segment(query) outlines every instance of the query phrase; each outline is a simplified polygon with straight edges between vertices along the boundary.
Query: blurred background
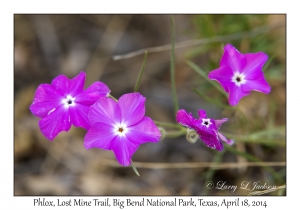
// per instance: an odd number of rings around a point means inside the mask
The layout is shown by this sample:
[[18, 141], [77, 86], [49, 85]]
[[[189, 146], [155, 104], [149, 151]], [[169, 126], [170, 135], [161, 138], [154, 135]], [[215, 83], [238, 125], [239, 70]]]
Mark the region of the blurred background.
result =
[[[121, 167], [116, 160], [113, 152], [96, 149], [87, 150], [83, 147], [84, 129], [72, 127], [69, 132], [62, 132], [51, 142], [42, 135], [38, 126], [38, 118], [31, 114], [29, 108], [38, 85], [51, 82], [54, 77], [63, 74], [71, 78], [83, 71], [87, 73], [86, 87], [96, 81], [101, 81], [108, 85], [113, 96], [117, 98], [126, 93], [132, 92], [143, 62], [145, 49], [148, 53], [139, 92], [146, 97], [146, 115], [157, 121], [175, 123], [170, 77], [171, 35], [172, 28], [170, 15], [33, 15], [19, 14], [14, 17], [14, 195], [205, 195], [248, 195], [251, 191], [240, 189], [241, 183], [247, 181], [251, 190], [254, 182], [267, 186], [281, 186], [286, 184], [286, 30], [286, 15], [174, 15], [175, 25], [175, 64], [175, 76], [179, 107], [193, 113], [196, 119], [198, 109], [206, 109], [209, 118], [230, 118], [219, 131], [236, 142], [233, 146], [226, 146], [223, 152], [214, 151], [200, 141], [193, 144], [187, 141], [185, 135], [164, 138], [158, 144], [149, 143], [141, 145], [133, 156], [133, 160], [141, 176], [136, 176], [131, 167]], [[199, 71], [206, 75], [212, 70], [218, 68], [220, 59], [223, 53], [223, 45], [230, 43], [243, 53], [263, 51], [270, 57], [263, 69], [267, 80], [273, 89], [268, 95], [256, 92], [242, 99], [236, 107], [229, 106], [227, 97], [217, 90], [207, 78], [200, 75]], [[234, 192], [230, 190], [206, 189], [207, 181], [217, 182], [222, 181], [239, 187]], [[286, 195], [285, 189], [272, 192], [264, 195]], [[168, 133], [174, 128], [165, 127]]]

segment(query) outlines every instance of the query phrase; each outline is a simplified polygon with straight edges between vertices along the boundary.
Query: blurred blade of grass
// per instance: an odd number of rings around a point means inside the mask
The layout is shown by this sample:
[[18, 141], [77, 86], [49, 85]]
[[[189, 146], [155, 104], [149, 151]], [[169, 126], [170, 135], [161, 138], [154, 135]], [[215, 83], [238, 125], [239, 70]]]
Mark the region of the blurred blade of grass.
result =
[[[257, 162], [263, 162], [260, 159], [253, 156], [245, 152], [238, 151], [238, 150], [231, 146], [226, 146], [226, 149], [230, 152], [232, 153], [243, 157], [250, 161]], [[266, 166], [262, 165], [262, 167], [266, 169], [269, 173], [271, 173], [276, 180], [281, 183], [283, 183], [283, 180], [281, 176], [272, 168], [270, 166]]]
[[284, 137], [285, 133], [285, 126], [281, 126], [279, 127], [271, 128], [263, 131], [259, 131], [248, 135], [238, 135], [232, 134], [225, 132], [221, 132], [225, 135], [229, 137], [227, 138], [231, 138], [239, 142], [243, 142], [261, 144], [274, 145], [278, 145], [282, 146], [286, 145], [286, 142], [282, 140], [274, 140], [274, 137], [271, 137], [277, 135], [281, 138], [280, 139]]
[[144, 71], [145, 65], [147, 58], [147, 51], [145, 51], [145, 53], [141, 69], [140, 70], [136, 83], [134, 88], [134, 92], [138, 92], [139, 87], [142, 76]]
[[[210, 167], [208, 171], [206, 172], [205, 179], [205, 183], [209, 182], [207, 181], [212, 181], [213, 176], [216, 170], [215, 169]], [[215, 152], [215, 155], [212, 161], [214, 163], [219, 163], [222, 159], [224, 153], [224, 149], [222, 152]], [[207, 195], [208, 191], [208, 190], [205, 186], [204, 189], [202, 193], [202, 195]]]
[[268, 193], [276, 191], [281, 189], [285, 189], [286, 187], [286, 185], [281, 185], [283, 186], [276, 187], [274, 190], [274, 188], [261, 191], [254, 191], [249, 193], [249, 195], [254, 196], [262, 195]]
[[186, 61], [187, 64], [192, 68], [200, 75], [210, 83], [214, 86], [223, 94], [227, 97], [228, 97], [227, 93], [222, 89], [220, 85], [213, 81], [208, 78], [206, 72], [205, 72], [199, 67], [194, 63], [190, 61]]
[[173, 15], [171, 15], [172, 34], [171, 38], [172, 40], [171, 58], [171, 66], [170, 70], [171, 78], [172, 94], [174, 107], [174, 112], [176, 118], [176, 116], [177, 112], [179, 108], [177, 96], [176, 90], [175, 79], [175, 48], [174, 50], [175, 42], [175, 24]]
[[264, 73], [269, 66], [275, 57], [275, 55], [272, 55], [268, 61], [266, 63], [263, 68]]
[[233, 108], [230, 106], [225, 105], [218, 101], [208, 97], [203, 93], [195, 88], [191, 88], [196, 94], [202, 97], [208, 101], [220, 107], [225, 108]]
[[131, 161], [131, 166], [136, 174], [137, 176], [141, 176], [140, 175], [132, 160]]

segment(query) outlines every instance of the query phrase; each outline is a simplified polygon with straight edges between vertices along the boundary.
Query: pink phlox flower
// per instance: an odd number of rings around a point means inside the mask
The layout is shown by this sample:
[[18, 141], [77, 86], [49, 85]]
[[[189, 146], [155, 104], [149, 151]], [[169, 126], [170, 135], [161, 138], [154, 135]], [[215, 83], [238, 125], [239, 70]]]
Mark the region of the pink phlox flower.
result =
[[221, 59], [219, 68], [210, 72], [208, 75], [209, 79], [218, 81], [225, 91], [229, 93], [229, 104], [233, 106], [237, 105], [240, 99], [250, 94], [252, 90], [261, 92], [267, 94], [271, 91], [271, 88], [265, 79], [263, 74], [262, 68], [269, 57], [263, 52], [242, 54], [230, 44], [227, 44], [224, 48], [224, 53]]
[[91, 106], [88, 115], [91, 124], [91, 128], [88, 131], [84, 139], [84, 145], [86, 149], [94, 148], [94, 147], [106, 150], [113, 150], [118, 161], [121, 165], [126, 166], [130, 165], [132, 156], [139, 146], [141, 144], [148, 142], [158, 142], [161, 136], [161, 133], [151, 118], [145, 116], [145, 100], [147, 99], [138, 93], [132, 93], [123, 95], [119, 98], [118, 102], [110, 98], [100, 98], [95, 104]]
[[39, 126], [41, 131], [49, 140], [53, 140], [61, 131], [68, 131], [72, 124], [77, 127], [81, 127], [87, 129], [91, 127], [87, 116], [88, 114], [89, 107], [101, 97], [108, 96], [110, 92], [109, 88], [104, 83], [98, 82], [93, 83], [91, 86], [84, 90], [84, 86], [86, 74], [82, 72], [74, 78], [69, 80], [65, 75], [60, 75], [53, 79], [52, 84], [41, 84], [37, 89], [34, 96], [34, 99], [30, 107], [31, 112], [36, 116], [42, 118], [39, 122]]
[[224, 147], [221, 141], [221, 140], [230, 145], [231, 145], [235, 142], [232, 139], [228, 140], [224, 135], [219, 132], [218, 131], [223, 123], [227, 121], [227, 117], [220, 120], [215, 120], [211, 118], [207, 118], [205, 110], [200, 110], [198, 111], [199, 117], [199, 119], [194, 119], [191, 113], [188, 114], [184, 109], [182, 109], [177, 112], [176, 119], [178, 123], [182, 125], [191, 129], [195, 130], [199, 136], [200, 139], [209, 147], [216, 150], [221, 151], [225, 148]]

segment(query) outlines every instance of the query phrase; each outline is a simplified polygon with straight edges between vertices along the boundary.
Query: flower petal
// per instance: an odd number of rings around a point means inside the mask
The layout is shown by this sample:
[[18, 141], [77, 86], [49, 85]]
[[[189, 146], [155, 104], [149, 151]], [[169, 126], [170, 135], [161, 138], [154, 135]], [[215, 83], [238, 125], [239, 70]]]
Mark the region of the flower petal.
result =
[[176, 115], [176, 121], [180, 124], [191, 129], [194, 129], [194, 124], [195, 120], [190, 112], [188, 115], [187, 112], [183, 109], [180, 110], [179, 109]]
[[69, 93], [73, 96], [75, 96], [83, 91], [85, 82], [86, 75], [85, 72], [81, 71], [76, 77], [70, 80], [69, 81]]
[[100, 99], [93, 104], [90, 108], [88, 115], [89, 120], [91, 125], [96, 124], [94, 123], [100, 122], [108, 124], [113, 125], [116, 123], [120, 123], [121, 121], [121, 112], [117, 102], [110, 98], [102, 97]]
[[100, 97], [106, 97], [110, 92], [109, 88], [104, 83], [100, 82], [95, 82], [89, 87], [88, 88], [77, 95], [76, 94], [75, 102], [78, 103], [87, 105], [91, 105], [95, 103]]
[[119, 99], [118, 103], [121, 111], [123, 123], [126, 123], [128, 127], [137, 123], [144, 117], [145, 113], [145, 102], [146, 98], [144, 97], [139, 93], [128, 93], [130, 94], [125, 94], [119, 98]]
[[128, 127], [128, 133], [126, 133], [126, 137], [132, 142], [136, 144], [142, 144], [148, 142], [158, 142], [161, 136], [161, 134], [159, 130], [151, 118], [145, 116], [140, 122], [132, 126]]
[[65, 98], [57, 92], [51, 85], [47, 84], [40, 84], [35, 93], [33, 102], [29, 108], [34, 115], [41, 118], [45, 117], [49, 112], [58, 107], [63, 103], [61, 101]]
[[244, 92], [248, 92], [252, 90], [262, 92], [266, 94], [268, 94], [271, 90], [271, 88], [265, 79], [264, 76], [263, 72], [261, 70], [261, 72], [257, 74], [257, 78], [253, 80], [247, 80], [247, 83], [242, 85], [242, 89]]
[[[250, 94], [252, 92], [246, 91], [248, 92], [242, 90], [242, 88], [237, 86], [233, 83], [232, 82], [229, 86], [229, 103], [232, 107], [233, 106], [237, 105], [240, 99]], [[246, 85], [244, 84], [242, 85], [240, 86], [242, 86]]]
[[242, 72], [246, 64], [246, 59], [245, 55], [241, 54], [238, 50], [231, 45], [229, 44], [227, 44], [224, 48], [224, 53], [221, 59], [220, 63], [220, 67], [225, 66], [223, 65], [228, 65], [232, 70], [234, 72], [239, 71], [237, 72]]
[[199, 110], [198, 113], [200, 120], [202, 118], [206, 118], [206, 111], [204, 110]]
[[79, 93], [83, 91], [85, 79], [86, 76], [84, 72], [79, 72], [81, 73], [74, 78], [70, 80], [64, 75], [60, 75], [53, 79], [52, 83], [51, 84], [60, 94], [65, 96], [70, 95], [74, 97], [75, 96]]
[[228, 140], [224, 135], [218, 132], [217, 132], [219, 139], [230, 145], [231, 145], [235, 142], [234, 141], [233, 139]]
[[55, 90], [61, 94], [61, 95], [66, 97], [68, 95], [69, 89], [69, 79], [64, 75], [60, 75], [56, 77], [52, 80], [51, 85]]
[[69, 110], [67, 109], [62, 105], [61, 105], [52, 112], [39, 121], [39, 125], [42, 133], [50, 140], [52, 140], [62, 131], [67, 131], [70, 129], [71, 125], [70, 119]]
[[102, 123], [96, 123], [91, 126], [84, 138], [84, 146], [86, 149], [95, 148], [93, 147], [100, 148], [106, 150], [111, 150], [111, 143], [116, 136], [113, 131], [113, 127], [110, 125], [100, 122]]
[[70, 115], [70, 119], [74, 126], [79, 127], [85, 128], [87, 131], [90, 127], [90, 123], [88, 117], [89, 106], [83, 105], [77, 103], [75, 106], [70, 106], [69, 109]]
[[202, 131], [200, 136], [199, 134], [199, 138], [209, 147], [213, 149], [215, 149], [219, 151], [221, 151], [225, 148], [224, 147], [222, 143], [218, 138], [216, 133], [212, 134], [203, 132]]
[[116, 136], [114, 139], [111, 143], [111, 147], [114, 152], [117, 159], [120, 164], [124, 166], [128, 166], [131, 164], [131, 160], [132, 156], [135, 152], [139, 146], [139, 144], [136, 144], [132, 142], [125, 137]]
[[229, 92], [228, 86], [231, 82], [231, 79], [234, 74], [233, 73], [232, 69], [227, 65], [223, 66], [221, 66], [221, 67], [217, 69], [212, 71], [208, 74], [208, 78], [211, 80], [215, 80], [220, 83], [220, 84], [226, 92]]
[[268, 57], [265, 53], [261, 52], [257, 52], [259, 53], [251, 53], [245, 54], [247, 62], [247, 64], [244, 69], [243, 72], [246, 76], [246, 80], [249, 79], [251, 80], [254, 79], [258, 78], [260, 74], [261, 71], [262, 73], [262, 68], [265, 63], [268, 59]]
[[215, 122], [215, 124], [218, 130], [219, 130], [222, 124], [228, 120], [227, 118], [224, 118], [220, 120], [214, 120]]

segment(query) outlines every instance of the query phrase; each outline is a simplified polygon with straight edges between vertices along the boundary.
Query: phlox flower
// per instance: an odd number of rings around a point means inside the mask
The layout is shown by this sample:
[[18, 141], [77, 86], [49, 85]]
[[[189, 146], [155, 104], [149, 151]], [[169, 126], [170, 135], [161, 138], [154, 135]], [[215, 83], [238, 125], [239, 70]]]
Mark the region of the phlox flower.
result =
[[119, 98], [118, 102], [110, 98], [100, 98], [95, 104], [91, 106], [88, 115], [91, 124], [91, 128], [88, 131], [84, 139], [84, 145], [86, 149], [94, 148], [98, 148], [106, 150], [113, 150], [118, 161], [121, 165], [126, 166], [130, 165], [132, 156], [139, 146], [141, 144], [148, 142], [158, 142], [161, 136], [160, 131], [151, 118], [145, 116], [145, 100], [147, 99], [138, 93], [130, 93], [124, 95]]
[[240, 99], [250, 94], [252, 90], [261, 92], [267, 94], [271, 91], [271, 88], [265, 79], [263, 74], [262, 68], [268, 58], [266, 54], [262, 52], [242, 54], [230, 44], [227, 44], [224, 48], [224, 53], [221, 59], [219, 68], [212, 71], [208, 74], [209, 79], [218, 81], [225, 91], [229, 93], [229, 104], [233, 106], [237, 105]]
[[220, 120], [216, 120], [211, 118], [207, 118], [205, 110], [200, 110], [198, 111], [199, 117], [199, 119], [194, 119], [191, 113], [187, 114], [187, 112], [183, 109], [182, 109], [177, 112], [176, 119], [178, 123], [182, 125], [191, 129], [195, 130], [199, 136], [200, 139], [209, 147], [216, 150], [221, 151], [225, 148], [224, 147], [221, 141], [222, 141], [230, 145], [231, 145], [235, 142], [232, 139], [228, 140], [224, 135], [219, 132], [218, 131], [223, 123], [227, 121], [227, 117]]
[[109, 95], [110, 91], [108, 87], [104, 83], [98, 82], [93, 83], [91, 86], [84, 90], [84, 86], [86, 74], [82, 72], [73, 79], [69, 79], [63, 75], [56, 76], [50, 84], [41, 84], [36, 90], [33, 101], [30, 107], [31, 112], [36, 116], [42, 118], [39, 122], [39, 126], [41, 131], [49, 140], [53, 140], [61, 131], [68, 131], [72, 124], [77, 127], [81, 127], [87, 129], [91, 127], [87, 116], [89, 108], [95, 101], [102, 97]]

